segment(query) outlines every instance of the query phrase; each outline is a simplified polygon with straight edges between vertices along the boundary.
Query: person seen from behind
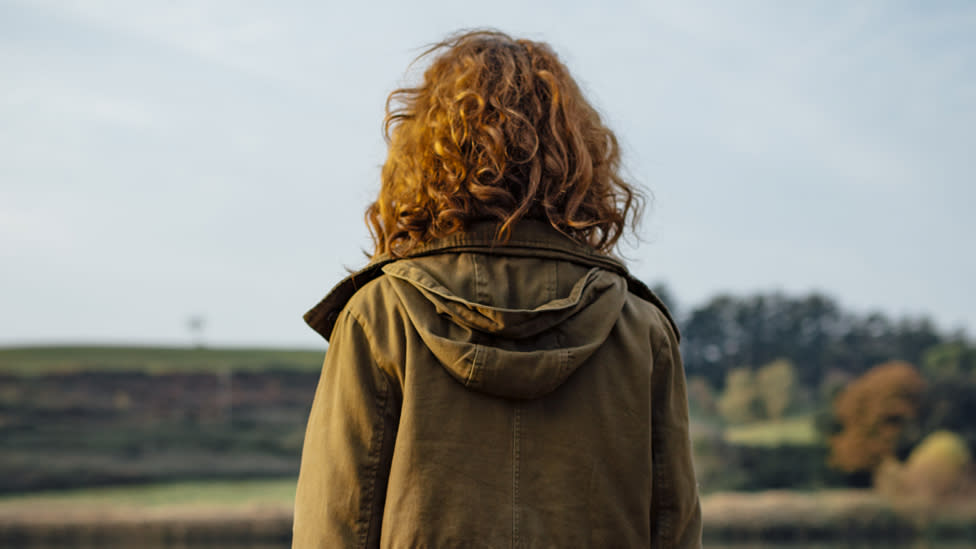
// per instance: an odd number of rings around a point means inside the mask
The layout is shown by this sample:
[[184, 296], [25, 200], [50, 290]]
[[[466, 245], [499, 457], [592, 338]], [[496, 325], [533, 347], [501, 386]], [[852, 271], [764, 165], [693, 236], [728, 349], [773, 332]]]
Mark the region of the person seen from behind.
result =
[[329, 344], [307, 427], [295, 504], [293, 547], [621, 547], [688, 548], [701, 546], [701, 512], [692, 461], [684, 374], [679, 351], [679, 332], [662, 302], [612, 253], [625, 231], [636, 227], [644, 201], [640, 190], [622, 177], [618, 143], [550, 46], [490, 30], [457, 33], [420, 56], [430, 62], [419, 85], [394, 91], [388, 100], [385, 122], [388, 147], [379, 194], [365, 215], [376, 247], [369, 265], [341, 282], [304, 318]]

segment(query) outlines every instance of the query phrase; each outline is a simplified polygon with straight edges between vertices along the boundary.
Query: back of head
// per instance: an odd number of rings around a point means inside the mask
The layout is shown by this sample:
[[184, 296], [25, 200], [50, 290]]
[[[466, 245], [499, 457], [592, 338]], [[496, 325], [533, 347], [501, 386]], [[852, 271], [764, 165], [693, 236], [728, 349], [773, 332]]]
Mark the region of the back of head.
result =
[[547, 44], [514, 38], [496, 31], [475, 31], [458, 34], [428, 49], [420, 58], [432, 58], [419, 86], [398, 89], [388, 97], [384, 127], [389, 147], [379, 196], [366, 212], [375, 245], [374, 254], [404, 255], [417, 245], [467, 229], [471, 222], [487, 220], [499, 222], [499, 239], [506, 239], [515, 223], [524, 218], [543, 220], [570, 237], [597, 250], [610, 252], [628, 224], [638, 222], [643, 195], [620, 177], [620, 156], [617, 140], [585, 98], [561, 61]]

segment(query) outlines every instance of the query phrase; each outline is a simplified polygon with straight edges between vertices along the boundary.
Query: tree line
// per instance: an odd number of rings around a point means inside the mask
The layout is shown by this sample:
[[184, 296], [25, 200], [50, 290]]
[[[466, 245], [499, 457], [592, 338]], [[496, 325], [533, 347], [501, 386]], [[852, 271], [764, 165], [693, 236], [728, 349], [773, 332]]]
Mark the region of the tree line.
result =
[[976, 371], [976, 348], [964, 332], [943, 333], [927, 316], [893, 318], [880, 312], [860, 314], [844, 308], [833, 298], [821, 293], [793, 296], [778, 292], [760, 293], [744, 296], [722, 294], [686, 311], [677, 307], [667, 286], [657, 285], [655, 289], [676, 316], [682, 332], [681, 348], [688, 377], [703, 377], [715, 390], [723, 387], [730, 371], [743, 367], [757, 367], [786, 357], [794, 364], [800, 386], [817, 389], [832, 372], [857, 377], [876, 365], [893, 360], [901, 360], [917, 365], [935, 380]]

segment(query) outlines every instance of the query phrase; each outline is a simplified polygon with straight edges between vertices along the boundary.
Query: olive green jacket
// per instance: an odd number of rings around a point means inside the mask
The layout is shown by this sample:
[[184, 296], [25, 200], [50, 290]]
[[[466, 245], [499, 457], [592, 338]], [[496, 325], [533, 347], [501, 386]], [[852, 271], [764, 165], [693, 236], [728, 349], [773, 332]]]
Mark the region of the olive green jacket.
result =
[[494, 226], [483, 225], [416, 249], [407, 259], [380, 258], [339, 284], [322, 302], [305, 315], [308, 323], [330, 341], [307, 427], [295, 507], [293, 547], [638, 547], [673, 548], [700, 547], [701, 516], [689, 441], [687, 401], [676, 328], [662, 303], [616, 260], [583, 247], [542, 223], [523, 221], [506, 244], [494, 243]]

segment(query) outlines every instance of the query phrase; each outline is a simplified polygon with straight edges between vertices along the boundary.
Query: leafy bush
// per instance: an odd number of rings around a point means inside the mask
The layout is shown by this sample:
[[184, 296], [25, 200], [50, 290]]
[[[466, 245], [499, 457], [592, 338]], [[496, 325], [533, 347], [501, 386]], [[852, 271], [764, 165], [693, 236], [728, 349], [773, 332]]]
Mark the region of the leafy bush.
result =
[[938, 431], [929, 435], [917, 446], [903, 465], [892, 459], [888, 460], [879, 468], [876, 483], [878, 490], [898, 501], [907, 501], [927, 505], [942, 503], [972, 492], [973, 484], [972, 457], [964, 441], [957, 434], [947, 431]]
[[887, 458], [893, 457], [901, 434], [906, 424], [916, 416], [925, 386], [924, 381], [912, 365], [904, 362], [894, 361], [876, 366], [850, 384], [839, 394], [834, 404], [835, 415], [841, 426], [841, 431], [830, 439], [832, 449], [830, 463], [841, 470], [849, 472], [864, 471], [873, 471]]

